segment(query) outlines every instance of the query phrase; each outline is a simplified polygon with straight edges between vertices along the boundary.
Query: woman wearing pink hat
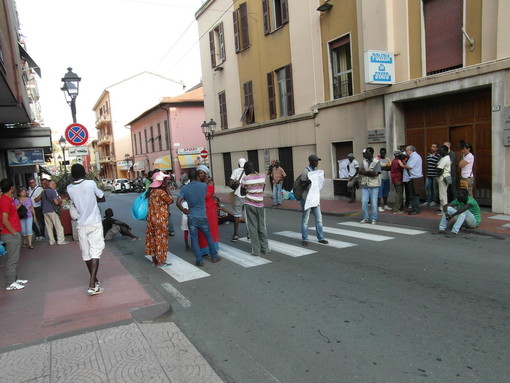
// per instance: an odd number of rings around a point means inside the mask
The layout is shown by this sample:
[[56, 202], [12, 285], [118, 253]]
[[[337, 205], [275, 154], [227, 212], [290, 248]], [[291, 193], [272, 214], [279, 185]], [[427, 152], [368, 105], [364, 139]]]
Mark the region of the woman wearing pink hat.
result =
[[152, 182], [149, 187], [148, 193], [149, 203], [149, 208], [147, 218], [145, 253], [152, 256], [153, 266], [164, 267], [171, 265], [171, 262], [167, 261], [168, 241], [168, 227], [169, 213], [168, 206], [173, 203], [173, 198], [169, 193], [167, 189], [167, 183], [169, 176], [161, 172], [155, 172], [152, 177]]

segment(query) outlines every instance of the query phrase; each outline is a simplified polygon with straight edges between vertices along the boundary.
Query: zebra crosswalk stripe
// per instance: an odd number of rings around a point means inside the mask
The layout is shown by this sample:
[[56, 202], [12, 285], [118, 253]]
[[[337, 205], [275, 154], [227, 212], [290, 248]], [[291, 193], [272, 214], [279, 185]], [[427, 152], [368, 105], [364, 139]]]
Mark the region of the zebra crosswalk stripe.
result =
[[246, 268], [251, 267], [259, 266], [264, 264], [271, 263], [271, 261], [267, 259], [263, 258], [259, 256], [253, 256], [249, 253], [231, 246], [219, 242], [219, 252], [222, 257], [239, 265]]
[[[306, 255], [312, 254], [317, 252], [317, 251], [307, 248], [300, 247], [269, 239], [268, 241], [270, 249], [274, 252], [282, 253], [291, 257], [300, 257]], [[238, 239], [241, 241], [249, 243], [249, 240], [245, 237]]]
[[[326, 233], [358, 238], [365, 240], [372, 241], [384, 241], [394, 239], [394, 237], [383, 236], [381, 235], [371, 234], [353, 231], [349, 230], [345, 230], [331, 227], [323, 227], [323, 231]], [[310, 228], [311, 230], [315, 230], [315, 228]]]
[[343, 225], [353, 227], [367, 229], [372, 230], [389, 232], [408, 235], [417, 235], [427, 233], [426, 231], [411, 229], [397, 227], [377, 224], [377, 225], [366, 224], [362, 224], [358, 222], [342, 222], [338, 225]]
[[[322, 246], [328, 246], [338, 248], [346, 248], [350, 247], [357, 246], [357, 244], [332, 239], [328, 239], [329, 244]], [[302, 237], [301, 234], [302, 233], [290, 231], [280, 231], [282, 232], [278, 232], [274, 233], [274, 234], [283, 236], [294, 239], [299, 239], [300, 241]]]
[[[167, 255], [168, 259], [172, 262], [172, 266], [161, 268], [161, 269], [177, 281], [182, 282], [198, 279], [211, 276], [210, 274], [180, 258], [174, 254], [168, 251]], [[152, 261], [152, 257], [146, 254], [146, 258]]]

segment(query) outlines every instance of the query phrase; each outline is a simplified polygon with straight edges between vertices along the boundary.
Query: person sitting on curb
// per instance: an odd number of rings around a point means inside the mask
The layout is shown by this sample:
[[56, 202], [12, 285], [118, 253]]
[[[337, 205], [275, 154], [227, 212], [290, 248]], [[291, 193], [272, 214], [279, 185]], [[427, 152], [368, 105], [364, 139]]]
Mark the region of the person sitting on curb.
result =
[[118, 234], [120, 234], [124, 237], [130, 237], [132, 241], [138, 240], [140, 239], [131, 233], [131, 227], [125, 223], [121, 221], [114, 219], [113, 216], [114, 214], [112, 208], [105, 209], [105, 216], [102, 221], [104, 238], [107, 242], [111, 240]]
[[460, 189], [457, 194], [457, 198], [449, 204], [443, 206], [443, 215], [439, 225], [439, 230], [433, 233], [436, 234], [446, 234], [446, 229], [449, 221], [455, 219], [456, 221], [453, 226], [450, 233], [447, 234], [448, 237], [456, 237], [458, 234], [462, 226], [470, 228], [478, 227], [481, 223], [481, 219], [480, 208], [477, 202], [472, 197], [468, 196], [468, 191], [465, 189]]

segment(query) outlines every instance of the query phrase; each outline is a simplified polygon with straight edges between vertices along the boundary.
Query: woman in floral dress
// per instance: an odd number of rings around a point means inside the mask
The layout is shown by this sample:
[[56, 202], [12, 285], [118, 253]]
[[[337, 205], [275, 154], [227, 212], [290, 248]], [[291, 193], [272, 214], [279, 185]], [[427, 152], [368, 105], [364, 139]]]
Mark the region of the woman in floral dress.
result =
[[153, 173], [151, 184], [148, 191], [149, 207], [147, 219], [145, 253], [152, 256], [152, 262], [154, 266], [161, 267], [171, 266], [171, 262], [167, 261], [168, 239], [168, 233], [169, 205], [173, 203], [173, 198], [169, 193], [167, 189], [167, 183], [168, 175], [161, 172]]

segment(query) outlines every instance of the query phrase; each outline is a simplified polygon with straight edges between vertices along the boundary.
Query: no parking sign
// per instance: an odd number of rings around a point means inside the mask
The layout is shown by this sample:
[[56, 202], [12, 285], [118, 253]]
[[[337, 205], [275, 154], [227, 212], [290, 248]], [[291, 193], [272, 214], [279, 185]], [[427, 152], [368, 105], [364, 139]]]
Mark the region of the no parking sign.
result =
[[65, 133], [65, 138], [71, 145], [78, 146], [84, 145], [88, 139], [88, 132], [86, 128], [82, 125], [77, 123], [73, 123], [66, 128]]

